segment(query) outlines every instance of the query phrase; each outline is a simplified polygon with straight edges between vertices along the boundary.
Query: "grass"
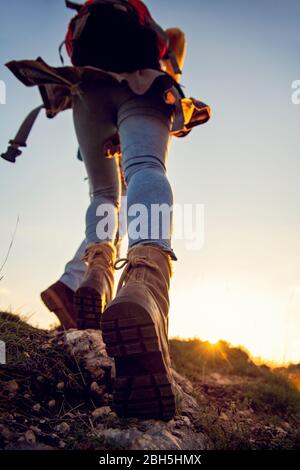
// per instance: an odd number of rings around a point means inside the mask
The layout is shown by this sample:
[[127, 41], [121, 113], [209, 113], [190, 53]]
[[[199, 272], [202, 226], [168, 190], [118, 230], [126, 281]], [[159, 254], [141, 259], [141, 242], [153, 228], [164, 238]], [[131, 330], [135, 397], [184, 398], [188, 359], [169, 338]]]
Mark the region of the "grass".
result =
[[[193, 387], [192, 394], [199, 404], [197, 416], [192, 417], [199, 431], [203, 432], [211, 440], [213, 449], [300, 449], [300, 392], [288, 377], [292, 374], [294, 378], [300, 371], [298, 366], [274, 369], [264, 366], [259, 366], [254, 363], [247, 352], [221, 341], [215, 345], [196, 339], [185, 341], [170, 339], [170, 346], [173, 365], [177, 372], [191, 380]], [[65, 440], [65, 448], [100, 449], [109, 447], [93, 430], [89, 417], [95, 406], [101, 406], [92, 396], [88, 385], [92, 380], [88, 373], [67, 351], [63, 342], [63, 335], [34, 328], [15, 315], [0, 312], [0, 339], [5, 341], [7, 350], [7, 365], [0, 367], [0, 395], [1, 423], [6, 427], [12, 427], [15, 433], [22, 433], [31, 425], [41, 428], [43, 442], [55, 447], [59, 446], [59, 439], [53, 436], [53, 429], [64, 420], [72, 428]], [[18, 385], [17, 393], [11, 393], [6, 385], [15, 381]], [[226, 378], [227, 382], [223, 384], [212, 379], [213, 374]], [[64, 382], [65, 386], [63, 392], [57, 389], [58, 382]], [[55, 407], [51, 410], [47, 405], [50, 400], [55, 400]], [[33, 411], [33, 407], [38, 402], [41, 406], [40, 412]], [[288, 432], [277, 432], [287, 423]], [[176, 397], [177, 406], [181, 407], [181, 395]], [[69, 412], [74, 416], [69, 418]], [[122, 427], [119, 421], [118, 427]]]
[[[289, 377], [290, 372], [299, 372], [299, 366], [292, 366], [288, 368], [272, 369], [263, 365], [259, 366], [254, 363], [247, 352], [239, 348], [233, 347], [222, 340], [215, 345], [196, 339], [184, 341], [172, 339], [170, 344], [173, 366], [181, 374], [190, 379], [194, 386], [194, 396], [199, 405], [199, 412], [197, 417], [199, 424], [199, 429], [208, 435], [215, 449], [225, 449], [229, 450], [244, 449], [300, 449], [300, 394], [299, 390]], [[213, 373], [227, 379], [227, 385], [218, 385], [210, 380]], [[284, 424], [288, 426], [288, 433], [281, 429]]]
[[239, 348], [231, 347], [228, 343], [221, 341], [214, 346], [207, 342], [203, 342], [197, 339], [186, 341], [175, 340], [170, 340], [172, 359], [175, 369], [180, 373], [186, 376], [193, 381], [204, 380], [209, 373], [217, 372], [222, 374], [240, 376], [246, 379], [251, 378], [255, 378], [256, 380], [247, 380], [241, 385], [245, 399], [247, 399], [255, 411], [274, 414], [280, 416], [284, 416], [297, 419], [300, 419], [300, 393], [298, 389], [284, 373], [282, 369], [279, 371], [262, 366], [257, 366], [250, 358], [247, 352]]
[[[88, 437], [91, 430], [88, 414], [102, 404], [97, 402], [97, 397], [92, 396], [89, 386], [92, 381], [87, 371], [70, 355], [65, 347], [63, 338], [53, 341], [53, 333], [34, 328], [15, 315], [0, 312], [0, 339], [6, 343], [7, 357], [7, 364], [0, 367], [0, 404], [1, 414], [0, 431], [2, 426], [9, 429], [13, 429], [13, 434], [17, 435], [27, 430], [31, 426], [38, 427], [41, 433], [43, 443], [57, 448], [59, 440], [54, 431], [55, 427], [62, 422], [67, 422], [72, 428], [70, 435], [79, 433], [81, 429], [85, 429], [85, 433]], [[63, 390], [58, 390], [57, 385], [61, 382], [65, 383]], [[74, 446], [73, 440], [68, 440], [67, 445]], [[0, 447], [4, 445], [0, 433]], [[50, 407], [48, 403], [55, 400], [55, 404]], [[41, 409], [35, 410], [34, 405], [39, 405]], [[17, 386], [15, 393], [10, 387]]]
[[245, 390], [245, 395], [250, 400], [252, 408], [256, 411], [288, 418], [300, 422], [300, 395], [299, 391], [293, 383], [286, 377], [281, 374], [274, 372], [265, 372], [262, 376], [261, 380], [248, 384]]
[[[43, 396], [48, 395], [50, 399], [54, 393], [52, 389], [56, 387], [58, 381], [65, 382], [67, 390], [73, 393], [76, 392], [81, 394], [83, 390], [82, 380], [76, 364], [68, 354], [52, 340], [53, 338], [49, 332], [32, 327], [15, 315], [4, 313], [0, 313], [0, 339], [5, 342], [7, 355], [7, 364], [0, 369], [0, 383], [14, 379], [18, 379], [25, 390], [27, 382], [32, 382], [31, 387], [33, 386], [36, 391], [40, 390]], [[44, 390], [45, 384], [47, 385], [47, 390]]]
[[170, 342], [171, 355], [175, 369], [179, 372], [193, 380], [194, 378], [205, 377], [206, 374], [214, 372], [224, 373], [232, 375], [242, 375], [252, 377], [259, 375], [260, 371], [250, 358], [247, 352], [240, 348], [232, 347], [225, 341], [219, 341], [215, 346], [208, 342], [197, 339], [185, 340], [171, 339]]

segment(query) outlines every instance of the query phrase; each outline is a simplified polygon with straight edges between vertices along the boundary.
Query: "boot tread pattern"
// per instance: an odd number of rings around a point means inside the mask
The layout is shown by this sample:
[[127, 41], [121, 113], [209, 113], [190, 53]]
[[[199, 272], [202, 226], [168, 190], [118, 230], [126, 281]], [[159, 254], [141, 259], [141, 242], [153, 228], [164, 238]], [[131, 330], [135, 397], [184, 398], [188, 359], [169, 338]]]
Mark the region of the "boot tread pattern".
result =
[[75, 307], [77, 310], [77, 325], [78, 329], [99, 329], [100, 325], [100, 319], [102, 311], [102, 300], [100, 294], [94, 289], [86, 287], [82, 287], [77, 290], [75, 294], [74, 301]]
[[175, 415], [175, 400], [171, 384], [170, 374], [165, 364], [158, 334], [155, 325], [146, 309], [139, 305], [132, 302], [122, 302], [116, 303], [112, 302], [104, 312], [101, 323], [102, 333], [108, 355], [115, 358], [116, 376], [113, 397], [113, 409], [120, 417], [137, 417], [147, 419], [158, 419], [169, 420]]
[[171, 419], [174, 415], [175, 404], [174, 403], [174, 398], [170, 383], [167, 379], [165, 374], [151, 374], [143, 376], [129, 377], [116, 380], [113, 405], [112, 408], [119, 416], [126, 417], [126, 416], [161, 419], [166, 420]]
[[135, 318], [127, 318], [120, 321], [117, 319], [110, 322], [103, 322], [102, 326], [103, 330], [103, 335], [107, 348], [108, 355], [113, 357], [126, 355], [127, 354], [140, 354], [148, 352], [153, 352], [159, 349], [158, 339], [156, 333], [154, 325], [152, 324], [138, 326]]

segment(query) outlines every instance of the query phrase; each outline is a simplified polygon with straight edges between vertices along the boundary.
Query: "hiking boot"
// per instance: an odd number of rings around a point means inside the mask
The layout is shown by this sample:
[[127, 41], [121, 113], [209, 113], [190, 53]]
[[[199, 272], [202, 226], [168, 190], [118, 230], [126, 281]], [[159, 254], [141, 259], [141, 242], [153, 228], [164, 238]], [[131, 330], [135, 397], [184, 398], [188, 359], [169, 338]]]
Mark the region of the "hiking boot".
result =
[[61, 327], [65, 329], [76, 328], [77, 325], [76, 320], [76, 310], [74, 306], [74, 292], [70, 288], [60, 281], [58, 281], [41, 293], [41, 298], [46, 307], [57, 316], [61, 324]]
[[[175, 401], [170, 370], [170, 361], [168, 337], [169, 287], [172, 272], [172, 268], [170, 255], [158, 246], [141, 244], [129, 249], [127, 258], [118, 260], [115, 264], [116, 270], [126, 266], [120, 278], [115, 299], [107, 307], [102, 317], [101, 322], [102, 333], [108, 355], [115, 358], [116, 374], [113, 397], [113, 408], [119, 416], [124, 417], [135, 416], [141, 418], [171, 419], [175, 413]], [[119, 261], [124, 263], [118, 267]]]
[[74, 300], [77, 311], [77, 329], [99, 329], [101, 315], [107, 303], [112, 299], [114, 283], [114, 265], [116, 257], [116, 249], [113, 243], [109, 242], [99, 242], [88, 247], [85, 253], [84, 260], [88, 266], [82, 282], [75, 294]]

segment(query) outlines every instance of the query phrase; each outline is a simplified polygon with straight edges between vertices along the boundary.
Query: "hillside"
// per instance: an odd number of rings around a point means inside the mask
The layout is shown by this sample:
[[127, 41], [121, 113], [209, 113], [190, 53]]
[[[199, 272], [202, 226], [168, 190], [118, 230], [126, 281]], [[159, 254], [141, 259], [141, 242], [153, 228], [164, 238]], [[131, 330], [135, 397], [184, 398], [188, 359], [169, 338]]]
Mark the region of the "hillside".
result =
[[107, 356], [100, 332], [90, 330], [85, 332], [73, 330], [66, 333], [55, 331], [51, 332], [34, 328], [18, 317], [7, 313], [0, 313], [0, 339], [6, 343], [7, 353], [7, 365], [0, 365], [0, 449], [58, 449], [262, 449], [300, 449], [300, 393], [295, 384], [299, 378], [299, 366], [272, 370], [266, 366], [256, 366], [245, 352], [222, 341], [215, 346], [199, 340], [182, 341], [175, 339], [170, 341], [178, 413], [169, 423], [153, 420], [119, 419], [110, 407], [114, 373], [114, 362]]

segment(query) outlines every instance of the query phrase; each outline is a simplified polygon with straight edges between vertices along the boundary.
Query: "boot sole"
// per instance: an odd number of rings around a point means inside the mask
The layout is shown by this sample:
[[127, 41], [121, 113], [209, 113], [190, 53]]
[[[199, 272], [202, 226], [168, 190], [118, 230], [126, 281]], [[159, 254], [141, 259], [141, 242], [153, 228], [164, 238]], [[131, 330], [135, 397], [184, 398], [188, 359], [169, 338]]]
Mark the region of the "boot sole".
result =
[[42, 292], [40, 296], [45, 306], [58, 317], [62, 328], [76, 328], [76, 323], [72, 317], [68, 312], [60, 298], [55, 292]]
[[102, 300], [101, 296], [98, 291], [92, 288], [83, 286], [78, 289], [75, 294], [74, 299], [74, 304], [76, 308], [77, 312], [77, 328], [82, 330], [87, 329], [100, 329], [100, 320], [102, 313]]
[[163, 353], [160, 343], [160, 339], [152, 319], [146, 308], [132, 301], [118, 301], [114, 300], [105, 311], [101, 321], [101, 328], [108, 355], [115, 358], [116, 374], [113, 396], [113, 410], [121, 417], [136, 417], [146, 419], [155, 419], [170, 420], [174, 415], [176, 410], [175, 403], [175, 398], [172, 390], [170, 372], [165, 362]]

